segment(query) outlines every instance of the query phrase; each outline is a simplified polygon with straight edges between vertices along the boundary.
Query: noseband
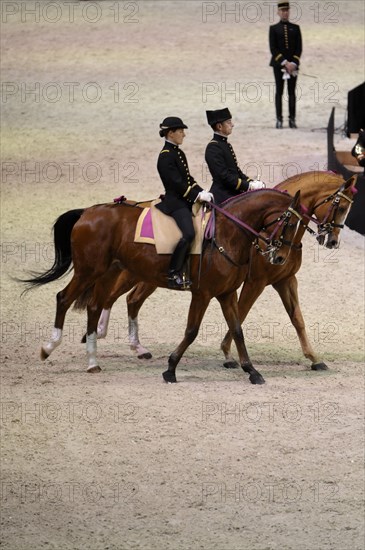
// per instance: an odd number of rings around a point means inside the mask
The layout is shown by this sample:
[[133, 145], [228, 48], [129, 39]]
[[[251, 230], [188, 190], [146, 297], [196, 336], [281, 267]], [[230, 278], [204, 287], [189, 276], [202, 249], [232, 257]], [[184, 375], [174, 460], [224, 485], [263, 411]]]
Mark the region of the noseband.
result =
[[[301, 249], [301, 243], [297, 245], [288, 240], [284, 239], [284, 235], [287, 229], [296, 226], [298, 221], [302, 221], [302, 216], [294, 209], [290, 207], [278, 218], [274, 220], [265, 226], [258, 232], [250, 226], [235, 216], [224, 209], [213, 203], [208, 204], [213, 209], [212, 214], [213, 219], [216, 210], [234, 222], [240, 229], [245, 230], [252, 234], [255, 238], [251, 245], [263, 256], [268, 256], [269, 261], [273, 260], [275, 253], [284, 245]], [[215, 222], [212, 218], [210, 223], [207, 227], [205, 234], [205, 238], [211, 240], [214, 245], [218, 250], [223, 255], [232, 263], [238, 267], [242, 267], [229, 257], [224, 248], [216, 243], [215, 236]], [[273, 224], [275, 225], [269, 237], [262, 236], [260, 232], [264, 231]], [[264, 250], [260, 247], [259, 240], [263, 241], [267, 247]], [[294, 223], [290, 223], [290, 220], [293, 215], [299, 220]], [[283, 228], [280, 237], [275, 240], [275, 236], [281, 228]]]

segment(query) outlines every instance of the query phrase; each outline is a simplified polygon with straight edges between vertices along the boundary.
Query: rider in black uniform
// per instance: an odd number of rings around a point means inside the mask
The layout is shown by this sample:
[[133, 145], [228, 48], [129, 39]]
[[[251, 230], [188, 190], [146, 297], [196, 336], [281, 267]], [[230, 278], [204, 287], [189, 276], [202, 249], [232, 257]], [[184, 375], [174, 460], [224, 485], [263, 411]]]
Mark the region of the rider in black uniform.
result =
[[192, 218], [192, 205], [196, 200], [210, 202], [214, 196], [200, 187], [190, 173], [186, 156], [180, 148], [185, 136], [184, 130], [188, 128], [179, 117], [166, 117], [160, 126], [160, 136], [165, 138], [165, 143], [159, 155], [157, 165], [158, 171], [166, 192], [164, 199], [157, 206], [162, 212], [173, 217], [182, 233], [181, 237], [172, 255], [168, 272], [169, 288], [185, 289], [192, 285], [190, 281], [183, 278], [182, 270], [195, 236]]

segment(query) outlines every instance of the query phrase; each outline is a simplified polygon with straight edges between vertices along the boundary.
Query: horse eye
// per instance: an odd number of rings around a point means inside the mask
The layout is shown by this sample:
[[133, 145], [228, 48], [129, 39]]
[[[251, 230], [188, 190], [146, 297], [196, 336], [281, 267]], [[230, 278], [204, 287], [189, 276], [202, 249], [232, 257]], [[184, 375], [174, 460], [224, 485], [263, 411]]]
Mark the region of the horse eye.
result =
[[344, 213], [345, 213], [346, 209], [347, 208], [342, 207], [338, 207], [340, 208], [338, 209], [341, 214]]

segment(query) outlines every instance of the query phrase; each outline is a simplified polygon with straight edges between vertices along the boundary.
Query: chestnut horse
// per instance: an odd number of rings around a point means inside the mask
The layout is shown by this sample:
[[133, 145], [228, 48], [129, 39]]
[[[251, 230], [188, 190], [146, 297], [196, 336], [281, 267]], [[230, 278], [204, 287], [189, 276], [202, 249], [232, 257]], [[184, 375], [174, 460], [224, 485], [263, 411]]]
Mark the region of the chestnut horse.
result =
[[[299, 243], [307, 227], [308, 222], [312, 220], [318, 227], [317, 240], [328, 248], [337, 248], [339, 243], [339, 234], [352, 202], [352, 198], [355, 192], [356, 175], [345, 182], [341, 175], [328, 172], [308, 172], [290, 178], [277, 185], [275, 189], [285, 190], [292, 195], [301, 189], [301, 202], [307, 209], [296, 235], [295, 242]], [[278, 293], [297, 333], [304, 356], [312, 361], [311, 370], [324, 370], [328, 367], [318, 357], [309, 341], [299, 303], [296, 274], [301, 266], [302, 254], [300, 248], [293, 249], [287, 262], [280, 266], [273, 266], [266, 262], [260, 254], [253, 254], [251, 258], [250, 272], [243, 285], [238, 302], [240, 320], [242, 324], [252, 307], [267, 285], [272, 285]], [[135, 351], [138, 357], [148, 359], [152, 357], [151, 353], [140, 343], [138, 333], [138, 313], [144, 302], [157, 289], [153, 284], [139, 283], [127, 296], [129, 328], [129, 338], [131, 349]], [[98, 338], [106, 337], [111, 307], [119, 296], [131, 289], [131, 281], [126, 274], [121, 273], [104, 305], [98, 327]], [[225, 357], [224, 367], [236, 369], [237, 365], [230, 352], [232, 339], [229, 331], [220, 345]]]
[[[118, 273], [125, 271], [130, 279], [130, 288], [141, 280], [154, 288], [159, 287], [167, 288], [167, 272], [170, 255], [158, 255], [152, 245], [134, 243], [135, 229], [141, 209], [122, 204], [97, 205], [87, 209], [79, 217], [80, 211], [72, 211], [61, 216], [54, 225], [55, 247], [55, 262], [51, 269], [26, 281], [31, 287], [46, 284], [64, 275], [73, 263], [74, 274], [69, 284], [57, 294], [57, 311], [51, 339], [41, 349], [41, 358], [45, 360], [61, 342], [66, 312], [75, 300], [86, 303], [88, 315], [86, 345], [88, 360], [88, 373], [101, 371], [96, 357], [97, 325], [101, 311], [115, 283]], [[184, 339], [169, 357], [168, 370], [163, 373], [165, 382], [176, 382], [176, 367], [186, 349], [196, 338], [202, 319], [211, 299], [217, 297], [236, 344], [241, 366], [253, 384], [263, 384], [264, 380], [260, 373], [253, 367], [247, 352], [238, 315], [236, 289], [243, 283], [253, 237], [260, 251], [277, 265], [284, 263], [289, 255], [301, 216], [297, 211], [300, 205], [300, 192], [293, 198], [286, 193], [275, 190], [259, 190], [235, 197], [216, 213], [214, 244], [211, 248], [205, 248], [200, 265], [198, 256], [193, 257], [191, 261], [192, 296]], [[269, 227], [270, 238], [259, 233], [262, 227]], [[264, 249], [260, 246], [262, 240]]]

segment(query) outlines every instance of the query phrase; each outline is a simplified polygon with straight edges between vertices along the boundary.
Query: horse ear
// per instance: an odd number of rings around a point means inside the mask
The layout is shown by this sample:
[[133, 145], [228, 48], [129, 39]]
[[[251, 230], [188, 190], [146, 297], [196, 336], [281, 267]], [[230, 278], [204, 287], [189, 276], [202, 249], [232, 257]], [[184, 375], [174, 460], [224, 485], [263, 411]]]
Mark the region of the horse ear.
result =
[[354, 175], [350, 177], [349, 180], [346, 181], [342, 187], [347, 190], [348, 189], [352, 187], [355, 187], [357, 180], [358, 176], [356, 175]]
[[293, 205], [297, 205], [299, 203], [300, 199], [300, 189], [295, 193], [294, 198], [292, 202]]

